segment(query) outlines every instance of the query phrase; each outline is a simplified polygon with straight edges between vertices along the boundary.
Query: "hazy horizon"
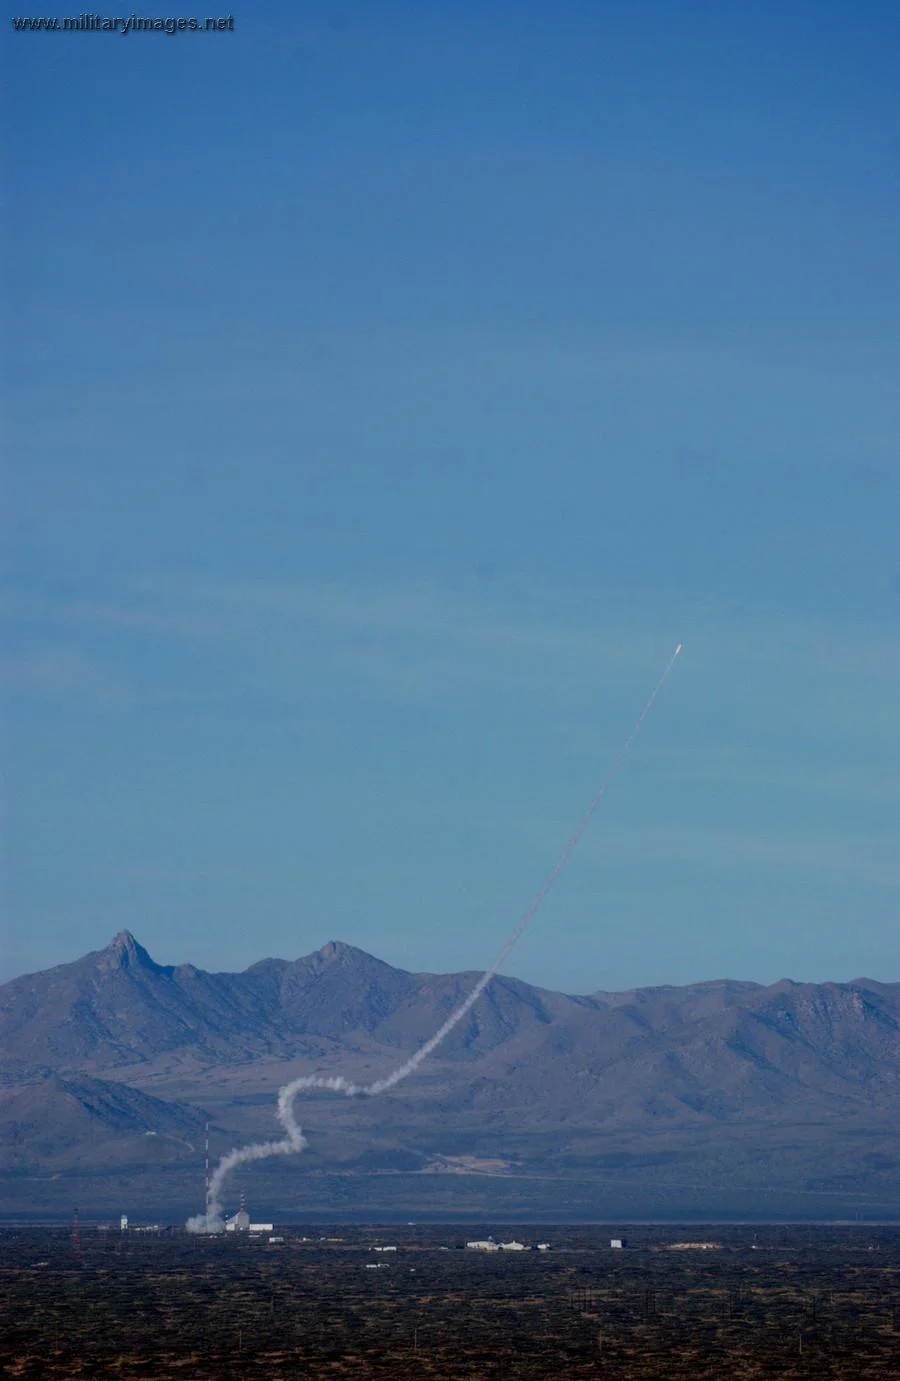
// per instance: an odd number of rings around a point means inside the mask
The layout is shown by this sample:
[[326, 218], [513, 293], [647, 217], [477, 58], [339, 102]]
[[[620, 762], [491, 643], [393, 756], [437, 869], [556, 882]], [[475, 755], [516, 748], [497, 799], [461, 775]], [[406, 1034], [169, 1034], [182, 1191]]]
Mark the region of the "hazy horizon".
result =
[[[752, 983], [762, 987], [770, 987], [783, 981], [799, 984], [822, 983], [849, 984], [863, 982], [889, 984], [898, 980], [884, 979], [872, 974], [858, 974], [814, 980], [785, 973], [768, 980], [753, 979], [736, 973], [724, 973], [689, 979], [679, 984], [637, 984], [631, 988], [676, 987], [698, 987], [724, 983]], [[452, 971], [417, 969], [333, 936], [308, 951], [296, 954], [278, 953], [261, 954], [239, 969], [222, 968], [213, 964], [207, 971], [213, 974], [224, 975], [244, 972], [253, 965], [270, 960], [291, 963], [310, 958], [333, 945], [348, 947], [397, 969], [416, 974], [448, 973]], [[142, 941], [141, 936], [128, 931], [121, 931], [97, 948], [44, 967], [59, 967], [86, 957], [91, 953], [102, 953], [125, 933], [147, 952], [153, 962], [165, 968], [176, 968], [184, 965], [198, 967], [190, 956], [177, 958], [161, 958]], [[573, 996], [587, 996], [601, 992], [618, 993], [633, 990], [624, 988], [614, 989], [597, 985], [567, 990], [522, 977], [513, 964], [503, 966], [495, 978], [506, 978], [526, 983], [530, 986], [559, 992]], [[471, 965], [451, 972], [473, 976], [481, 974], [486, 966]], [[9, 982], [44, 970], [40, 969], [11, 975], [2, 982]]]

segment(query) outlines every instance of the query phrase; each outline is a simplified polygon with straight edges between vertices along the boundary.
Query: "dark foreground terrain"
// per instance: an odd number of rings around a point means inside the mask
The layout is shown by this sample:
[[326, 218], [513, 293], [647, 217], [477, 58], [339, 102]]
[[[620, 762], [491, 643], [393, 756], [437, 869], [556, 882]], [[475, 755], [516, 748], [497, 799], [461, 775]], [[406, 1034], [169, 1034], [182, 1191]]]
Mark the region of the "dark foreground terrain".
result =
[[[284, 1242], [240, 1235], [193, 1239], [180, 1231], [135, 1232], [5, 1227], [0, 1238], [4, 1310], [2, 1375], [26, 1378], [268, 1378], [344, 1377], [537, 1378], [603, 1377], [666, 1378], [900, 1378], [900, 1227], [705, 1227], [495, 1228], [497, 1240], [548, 1241], [553, 1249], [483, 1254], [461, 1248], [467, 1238], [487, 1236], [489, 1227], [283, 1229]], [[625, 1235], [627, 1248], [610, 1250], [612, 1235]], [[678, 1241], [719, 1245], [673, 1249]], [[397, 1245], [397, 1252], [375, 1252], [375, 1245]]]

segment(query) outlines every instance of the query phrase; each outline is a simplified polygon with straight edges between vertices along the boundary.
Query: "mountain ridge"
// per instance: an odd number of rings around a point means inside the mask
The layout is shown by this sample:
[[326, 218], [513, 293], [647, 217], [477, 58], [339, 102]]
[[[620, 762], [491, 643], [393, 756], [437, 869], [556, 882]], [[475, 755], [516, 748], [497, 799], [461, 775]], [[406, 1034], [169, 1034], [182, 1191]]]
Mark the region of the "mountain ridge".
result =
[[[797, 1194], [875, 1193], [900, 1206], [900, 1155], [893, 1151], [900, 1123], [900, 985], [870, 979], [812, 984], [783, 978], [770, 986], [734, 978], [569, 996], [500, 974], [414, 1077], [379, 1100], [316, 1100], [317, 1137], [287, 1179], [300, 1184], [340, 1163], [341, 1174], [408, 1173], [412, 1163], [451, 1165], [455, 1156], [495, 1159], [537, 1183], [576, 1173], [599, 1185], [600, 1169], [644, 1176], [679, 1173], [727, 1186], [738, 1172], [768, 1194], [779, 1178]], [[152, 1164], [174, 1174], [204, 1118], [229, 1143], [273, 1134], [273, 1091], [298, 1073], [328, 1071], [366, 1082], [395, 1068], [433, 1034], [471, 989], [481, 973], [429, 974], [397, 969], [360, 949], [334, 940], [298, 960], [261, 959], [239, 973], [209, 973], [190, 964], [159, 965], [129, 931], [121, 931], [103, 950], [0, 986], [0, 1044], [5, 1100], [0, 1106], [0, 1135], [12, 1136], [19, 1164], [50, 1166], [64, 1175], [86, 1165], [139, 1168], [145, 1144], [159, 1141]], [[860, 1136], [879, 1148], [871, 1165], [859, 1159]], [[14, 1130], [25, 1109], [29, 1130], [23, 1139]], [[108, 1145], [97, 1130], [108, 1123]]]

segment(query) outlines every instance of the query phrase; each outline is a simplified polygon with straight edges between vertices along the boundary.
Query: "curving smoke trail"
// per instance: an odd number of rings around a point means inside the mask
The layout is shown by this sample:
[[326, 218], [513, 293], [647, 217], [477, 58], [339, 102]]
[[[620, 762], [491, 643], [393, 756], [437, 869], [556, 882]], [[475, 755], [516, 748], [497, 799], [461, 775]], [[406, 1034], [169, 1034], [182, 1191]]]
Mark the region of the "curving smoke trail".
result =
[[606, 773], [595, 795], [570, 836], [554, 866], [532, 899], [494, 961], [465, 998], [430, 1038], [408, 1059], [385, 1077], [367, 1085], [358, 1085], [340, 1076], [303, 1075], [285, 1085], [278, 1092], [276, 1115], [286, 1134], [283, 1138], [236, 1148], [222, 1157], [210, 1180], [206, 1212], [188, 1219], [187, 1230], [194, 1233], [219, 1233], [224, 1227], [221, 1193], [227, 1177], [238, 1165], [275, 1156], [301, 1153], [307, 1143], [294, 1114], [294, 1102], [299, 1093], [314, 1089], [328, 1090], [350, 1097], [379, 1094], [388, 1090], [407, 1078], [434, 1050], [466, 1015], [499, 970], [568, 863], [606, 792], [627, 756], [684, 645], [678, 643], [663, 672]]

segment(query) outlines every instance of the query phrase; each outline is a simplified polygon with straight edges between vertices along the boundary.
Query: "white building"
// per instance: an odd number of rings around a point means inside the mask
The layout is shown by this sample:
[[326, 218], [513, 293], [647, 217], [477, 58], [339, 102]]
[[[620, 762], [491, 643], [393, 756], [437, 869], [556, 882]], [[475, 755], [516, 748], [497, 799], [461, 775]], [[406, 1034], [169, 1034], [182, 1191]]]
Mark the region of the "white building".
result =
[[375, 1245], [372, 1250], [379, 1253], [388, 1252], [396, 1252], [398, 1249], [396, 1245]]
[[546, 1251], [551, 1250], [551, 1244], [546, 1242], [542, 1242], [537, 1244], [537, 1250], [542, 1251]]
[[522, 1251], [530, 1249], [526, 1245], [514, 1240], [507, 1242], [496, 1242], [490, 1237], [485, 1240], [475, 1240], [465, 1243], [468, 1249], [484, 1251]]
[[625, 1245], [624, 1239], [615, 1238], [610, 1240], [610, 1249], [623, 1249]]
[[128, 1227], [129, 1220], [127, 1214], [122, 1214], [120, 1218], [120, 1230], [123, 1232], [127, 1231]]

